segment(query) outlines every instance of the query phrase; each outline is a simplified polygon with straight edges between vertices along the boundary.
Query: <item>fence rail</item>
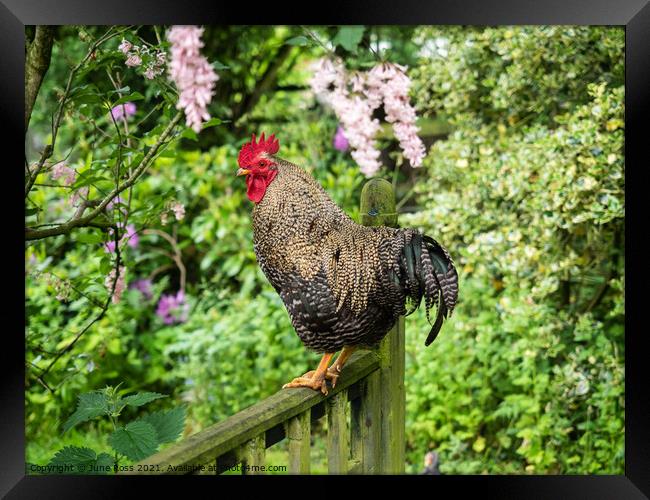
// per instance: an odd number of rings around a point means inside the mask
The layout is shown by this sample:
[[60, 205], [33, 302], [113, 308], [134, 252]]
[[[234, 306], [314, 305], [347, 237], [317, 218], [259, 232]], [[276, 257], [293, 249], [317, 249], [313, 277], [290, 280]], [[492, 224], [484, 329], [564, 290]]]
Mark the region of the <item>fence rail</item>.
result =
[[[282, 390], [260, 402], [171, 446], [140, 462], [130, 474], [219, 474], [240, 463], [243, 474], [262, 472], [259, 468], [265, 464], [265, 450], [283, 440], [288, 439], [288, 472], [296, 474], [310, 474], [311, 427], [313, 422], [323, 417], [327, 418], [327, 449], [328, 471], [333, 474], [345, 474], [404, 473], [405, 420], [404, 365], [405, 359], [404, 336], [404, 320], [402, 316], [376, 350], [356, 351], [345, 366], [335, 388], [331, 388], [327, 396], [308, 388]], [[381, 179], [372, 179], [365, 184], [361, 196], [361, 224], [397, 226], [394, 194], [391, 184]]]

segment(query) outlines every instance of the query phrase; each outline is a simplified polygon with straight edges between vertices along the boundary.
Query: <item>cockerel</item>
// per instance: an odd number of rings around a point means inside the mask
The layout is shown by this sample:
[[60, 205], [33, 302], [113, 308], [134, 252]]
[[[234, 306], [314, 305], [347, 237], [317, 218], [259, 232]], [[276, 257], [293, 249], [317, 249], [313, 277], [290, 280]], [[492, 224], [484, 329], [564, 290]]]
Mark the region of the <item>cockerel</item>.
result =
[[[238, 156], [239, 169], [236, 175], [246, 175], [247, 196], [254, 204], [252, 215], [254, 235], [254, 250], [260, 267], [283, 301], [298, 335], [306, 348], [324, 354], [317, 369], [296, 378], [283, 387], [308, 387], [328, 394], [327, 379], [334, 387], [346, 361], [357, 347], [373, 347], [388, 333], [400, 315], [410, 314], [419, 306], [423, 295], [428, 319], [430, 307], [437, 306], [437, 315], [424, 344], [429, 345], [436, 337], [444, 321], [452, 312], [457, 301], [458, 289], [457, 272], [448, 253], [438, 242], [414, 229], [364, 226], [357, 224], [336, 205], [321, 186], [303, 169], [277, 156], [279, 141], [272, 135], [265, 139], [263, 133], [257, 143], [253, 134], [251, 141], [243, 145]], [[340, 354], [330, 368], [330, 360], [340, 350]]]

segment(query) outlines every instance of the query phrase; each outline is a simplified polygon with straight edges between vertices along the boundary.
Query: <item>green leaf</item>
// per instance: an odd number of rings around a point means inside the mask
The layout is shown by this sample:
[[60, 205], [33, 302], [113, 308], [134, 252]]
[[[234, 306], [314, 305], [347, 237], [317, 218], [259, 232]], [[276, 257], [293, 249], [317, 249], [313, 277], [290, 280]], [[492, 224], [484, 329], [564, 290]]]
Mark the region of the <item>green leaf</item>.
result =
[[124, 455], [131, 460], [138, 461], [143, 459], [153, 454], [157, 449], [158, 445], [158, 441], [155, 428], [150, 423], [140, 420], [129, 423], [123, 427], [116, 430], [109, 436], [108, 441], [114, 450]]
[[167, 397], [167, 396], [159, 393], [151, 392], [142, 392], [122, 398], [121, 402], [128, 405], [133, 407], [137, 407], [142, 406], [148, 403], [157, 399]]
[[180, 135], [180, 137], [196, 141], [198, 141], [198, 136], [196, 132], [192, 129], [191, 128], [187, 128], [183, 130], [183, 131]]
[[102, 453], [97, 456], [96, 466], [100, 467], [114, 467], [115, 463], [113, 457], [107, 453]]
[[74, 474], [105, 474], [109, 473], [114, 465], [112, 457], [106, 453], [101, 453], [98, 457], [92, 449], [84, 447], [67, 446], [57, 452], [48, 465], [52, 467], [57, 467], [49, 473]]
[[229, 69], [229, 66], [227, 66], [218, 61], [214, 60], [212, 64], [213, 68], [218, 71], [223, 70]]
[[78, 403], [76, 411], [68, 418], [63, 427], [64, 433], [79, 423], [87, 421], [102, 415], [108, 415], [111, 413], [108, 405], [108, 401], [104, 393], [100, 391], [91, 392], [82, 394], [78, 397]]
[[285, 42], [285, 44], [299, 46], [304, 46], [308, 44], [310, 40], [306, 37], [301, 35], [302, 36], [297, 36], [290, 39]]
[[181, 434], [184, 428], [186, 415], [186, 411], [185, 407], [181, 406], [173, 409], [155, 412], [146, 415], [140, 419], [154, 426], [156, 431], [159, 443], [164, 443], [176, 441]]
[[111, 257], [105, 256], [101, 258], [99, 266], [100, 268], [100, 274], [105, 275], [109, 274], [113, 266], [110, 258]]
[[130, 91], [130, 87], [128, 86], [126, 86], [119, 89], [113, 90], [107, 93], [111, 94], [118, 93], [118, 94], [122, 94]]
[[114, 103], [112, 107], [114, 107], [127, 102], [130, 102], [144, 99], [144, 96], [140, 93], [136, 91], [126, 96], [124, 96], [119, 99]]
[[101, 96], [97, 94], [93, 93], [86, 93], [78, 95], [74, 98], [74, 102], [78, 105], [83, 104], [100, 104], [103, 102]]
[[216, 118], [212, 118], [206, 122], [202, 125], [202, 129], [205, 129], [214, 126], [219, 125], [222, 123], [223, 123], [221, 119], [214, 117]]
[[84, 243], [91, 244], [101, 243], [103, 240], [103, 236], [95, 233], [82, 233], [77, 235], [77, 241]]
[[365, 26], [342, 26], [333, 40], [334, 44], [342, 46], [345, 49], [351, 52], [355, 52], [363, 36], [365, 30]]
[[92, 170], [87, 170], [78, 176], [76, 181], [73, 186], [73, 189], [77, 190], [78, 188], [89, 185], [94, 184], [101, 181], [107, 180], [106, 178], [99, 176], [93, 174]]
[[33, 215], [39, 212], [40, 210], [41, 209], [34, 207], [36, 208], [26, 208], [25, 211], [25, 215], [28, 216]]

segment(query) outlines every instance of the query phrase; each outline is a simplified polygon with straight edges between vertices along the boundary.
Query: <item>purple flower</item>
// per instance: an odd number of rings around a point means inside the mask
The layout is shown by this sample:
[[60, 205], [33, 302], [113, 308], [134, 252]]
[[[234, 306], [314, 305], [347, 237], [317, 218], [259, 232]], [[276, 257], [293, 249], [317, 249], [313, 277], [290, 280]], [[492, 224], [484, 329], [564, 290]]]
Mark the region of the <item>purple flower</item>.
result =
[[150, 300], [153, 296], [152, 288], [152, 284], [151, 280], [147, 279], [139, 279], [129, 284], [129, 289], [135, 289], [139, 291], [146, 298], [144, 299]]
[[344, 134], [343, 128], [339, 125], [333, 140], [333, 144], [334, 148], [338, 150], [343, 152], [347, 151], [349, 147], [349, 143], [347, 139]]
[[105, 250], [108, 253], [114, 253], [115, 251], [115, 242], [114, 240], [110, 240], [104, 244]]
[[156, 313], [163, 321], [166, 324], [182, 323], [186, 321], [189, 310], [189, 305], [185, 302], [185, 298], [183, 290], [179, 290], [176, 295], [163, 295], [158, 302]]
[[128, 224], [126, 227], [126, 233], [124, 237], [127, 241], [128, 245], [132, 248], [136, 248], [139, 243], [139, 237], [133, 224]]
[[136, 105], [132, 102], [126, 102], [126, 103], [113, 107], [110, 112], [114, 120], [126, 119], [130, 116], [133, 116], [136, 112]]

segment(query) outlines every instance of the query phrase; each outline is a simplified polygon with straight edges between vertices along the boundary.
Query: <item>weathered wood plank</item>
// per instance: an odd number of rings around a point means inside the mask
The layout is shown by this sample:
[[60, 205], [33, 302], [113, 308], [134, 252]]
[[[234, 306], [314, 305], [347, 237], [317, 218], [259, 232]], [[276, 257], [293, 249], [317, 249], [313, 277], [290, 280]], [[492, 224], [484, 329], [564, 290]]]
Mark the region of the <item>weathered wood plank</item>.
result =
[[397, 227], [397, 215], [395, 197], [391, 183], [384, 179], [378, 178], [373, 178], [365, 183], [362, 189], [360, 204], [360, 224], [367, 226], [382, 226]]
[[[141, 464], [160, 464], [160, 471], [149, 471], [144, 474], [182, 474], [187, 473], [183, 466], [209, 463], [214, 459], [239, 446], [250, 439], [298, 415], [345, 390], [379, 367], [377, 352], [360, 350], [352, 355], [335, 388], [330, 389], [329, 396], [325, 397], [320, 393], [307, 388], [281, 390], [277, 393], [223, 421], [209, 427], [142, 461]], [[143, 474], [142, 472], [131, 472], [125, 474]], [[292, 377], [288, 373], [287, 378]]]
[[380, 473], [397, 474], [404, 473], [405, 467], [405, 396], [404, 381], [405, 359], [404, 328], [404, 317], [400, 317], [396, 325], [382, 341], [379, 347], [380, 368], [379, 375], [380, 397], [381, 449], [380, 455], [381, 459]]
[[[381, 459], [379, 471], [385, 473], [403, 473], [405, 465], [405, 399], [404, 380], [405, 358], [404, 331], [404, 318], [401, 317], [393, 328], [379, 345], [378, 352], [380, 365], [379, 384], [380, 389]], [[371, 179], [363, 187], [360, 206], [361, 224], [368, 226], [384, 226], [399, 227], [394, 192], [390, 183], [383, 179]]]
[[[363, 439], [364, 427], [361, 415], [361, 408], [363, 396], [362, 394], [361, 397], [350, 401], [350, 463], [349, 470], [351, 471], [356, 463], [361, 463], [363, 460]], [[365, 385], [365, 380], [360, 382], [360, 384]]]
[[328, 462], [328, 470], [330, 474], [345, 474], [348, 470], [348, 463], [350, 455], [349, 443], [347, 391], [344, 391], [327, 400], [327, 421], [328, 425], [327, 440]]
[[261, 468], [265, 465], [265, 434], [263, 433], [248, 441], [241, 446], [239, 455], [241, 460], [242, 470], [242, 475], [261, 475], [265, 473]]
[[378, 371], [372, 373], [360, 383], [361, 396], [351, 403], [352, 407], [351, 423], [352, 427], [352, 440], [356, 442], [353, 448], [353, 458], [361, 464], [358, 473], [369, 474], [380, 473], [381, 431], [380, 386], [380, 376]]
[[290, 474], [310, 474], [311, 426], [311, 418], [310, 411], [306, 411], [301, 414], [289, 420], [287, 424], [287, 430], [289, 461], [288, 469]]

